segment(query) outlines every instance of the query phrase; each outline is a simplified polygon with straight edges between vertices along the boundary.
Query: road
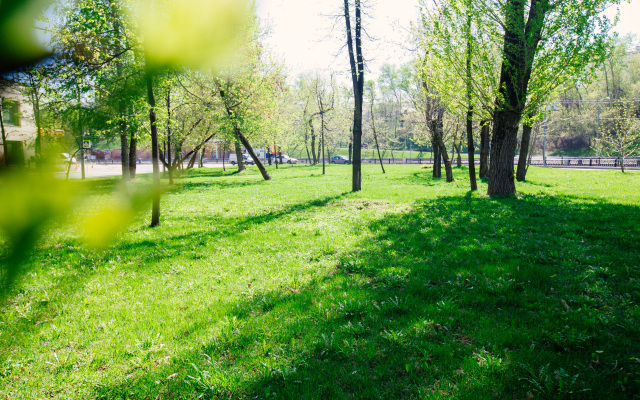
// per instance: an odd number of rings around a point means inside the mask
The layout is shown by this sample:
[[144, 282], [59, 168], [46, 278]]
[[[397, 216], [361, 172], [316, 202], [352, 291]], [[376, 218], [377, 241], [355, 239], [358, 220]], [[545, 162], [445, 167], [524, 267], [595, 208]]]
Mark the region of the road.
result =
[[[116, 163], [110, 164], [90, 163], [85, 163], [85, 177], [89, 178], [115, 176], [120, 176], [122, 173], [121, 165]], [[143, 174], [153, 172], [151, 163], [138, 163], [136, 169], [136, 173]], [[81, 170], [80, 163], [75, 163], [71, 168], [69, 175], [70, 178], [78, 179], [81, 178]], [[204, 163], [204, 167], [222, 167], [222, 163]], [[65, 176], [66, 171], [56, 174], [61, 177]], [[230, 167], [232, 165], [225, 164]]]

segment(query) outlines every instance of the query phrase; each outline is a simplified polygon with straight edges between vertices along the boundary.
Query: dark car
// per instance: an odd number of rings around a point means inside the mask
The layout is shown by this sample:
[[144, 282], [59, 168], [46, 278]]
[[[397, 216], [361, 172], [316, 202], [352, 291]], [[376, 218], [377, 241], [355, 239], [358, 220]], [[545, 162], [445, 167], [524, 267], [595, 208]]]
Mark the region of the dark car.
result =
[[341, 164], [350, 164], [350, 163], [349, 159], [345, 156], [341, 155], [337, 155], [330, 158], [330, 163]]

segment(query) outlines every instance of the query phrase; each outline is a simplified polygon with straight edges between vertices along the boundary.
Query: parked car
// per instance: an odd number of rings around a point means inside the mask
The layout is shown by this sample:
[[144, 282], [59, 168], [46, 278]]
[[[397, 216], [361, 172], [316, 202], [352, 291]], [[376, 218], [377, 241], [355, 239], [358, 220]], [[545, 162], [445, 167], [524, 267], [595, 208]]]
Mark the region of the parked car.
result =
[[71, 157], [68, 153], [59, 153], [58, 156], [58, 161], [64, 163], [70, 163], [68, 162], [74, 163], [76, 162], [76, 158], [75, 157]]
[[276, 157], [278, 162], [281, 163], [293, 164], [297, 164], [298, 160], [299, 159], [292, 158], [285, 154], [282, 154], [281, 158], [280, 156], [278, 156]]
[[350, 164], [348, 157], [341, 155], [337, 155], [332, 157], [331, 156], [330, 163], [341, 164]]

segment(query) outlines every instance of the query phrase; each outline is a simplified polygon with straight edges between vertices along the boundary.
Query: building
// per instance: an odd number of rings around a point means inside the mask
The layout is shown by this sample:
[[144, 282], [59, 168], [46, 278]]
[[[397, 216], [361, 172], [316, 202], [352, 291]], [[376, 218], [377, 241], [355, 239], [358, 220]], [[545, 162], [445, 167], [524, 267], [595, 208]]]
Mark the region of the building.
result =
[[[24, 94], [20, 91], [18, 87], [5, 81], [0, 81], [0, 99], [2, 114], [2, 127], [4, 131], [4, 138], [6, 141], [7, 155], [4, 154], [4, 142], [0, 148], [0, 165], [22, 165], [35, 154], [35, 141], [37, 134], [33, 116], [33, 111]], [[3, 139], [0, 135], [0, 143]]]

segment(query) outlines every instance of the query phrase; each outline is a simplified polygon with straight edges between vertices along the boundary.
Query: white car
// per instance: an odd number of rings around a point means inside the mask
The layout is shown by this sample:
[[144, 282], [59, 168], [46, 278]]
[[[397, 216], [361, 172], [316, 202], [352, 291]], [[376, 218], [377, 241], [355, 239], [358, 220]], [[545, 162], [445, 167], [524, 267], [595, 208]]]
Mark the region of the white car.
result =
[[59, 153], [58, 156], [58, 161], [61, 162], [66, 163], [70, 163], [68, 162], [74, 163], [76, 162], [76, 158], [75, 157], [71, 157], [68, 153]]
[[298, 160], [294, 158], [292, 158], [285, 154], [281, 155], [283, 156], [277, 156], [276, 158], [278, 162], [284, 164], [284, 163], [291, 164], [297, 164]]

